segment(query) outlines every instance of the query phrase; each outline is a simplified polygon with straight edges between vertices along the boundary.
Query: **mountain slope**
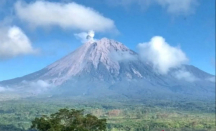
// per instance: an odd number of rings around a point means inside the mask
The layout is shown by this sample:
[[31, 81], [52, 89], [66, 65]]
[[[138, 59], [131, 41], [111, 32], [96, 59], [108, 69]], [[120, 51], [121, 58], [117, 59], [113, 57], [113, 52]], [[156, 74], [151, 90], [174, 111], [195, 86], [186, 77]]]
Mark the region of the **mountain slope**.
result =
[[96, 97], [103, 96], [122, 96], [131, 98], [154, 97], [174, 96], [184, 97], [209, 98], [214, 98], [215, 88], [214, 76], [204, 72], [193, 66], [187, 65], [172, 69], [168, 74], [164, 75], [157, 73], [151, 64], [139, 59], [139, 55], [122, 44], [113, 40], [105, 38], [97, 41], [90, 41], [86, 43], [72, 53], [39, 71], [22, 77], [0, 82], [0, 86], [12, 88], [18, 88], [24, 92], [29, 88], [33, 89], [28, 92], [34, 92], [42, 87], [42, 91], [49, 89], [54, 89], [51, 94], [56, 94], [60, 95], [62, 94], [70, 96], [92, 96]]

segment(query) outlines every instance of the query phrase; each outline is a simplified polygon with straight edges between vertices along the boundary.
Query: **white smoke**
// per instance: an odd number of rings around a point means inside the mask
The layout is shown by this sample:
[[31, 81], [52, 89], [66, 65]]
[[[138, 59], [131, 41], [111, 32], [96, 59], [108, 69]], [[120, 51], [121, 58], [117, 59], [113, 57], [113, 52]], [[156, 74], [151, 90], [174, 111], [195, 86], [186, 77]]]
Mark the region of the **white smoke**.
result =
[[88, 31], [90, 32], [83, 32], [74, 34], [74, 35], [77, 39], [81, 40], [82, 43], [87, 43], [85, 42], [92, 41], [93, 42], [97, 40], [95, 38], [94, 40], [95, 32], [92, 30]]
[[94, 39], [95, 33], [93, 30], [91, 30], [88, 32], [87, 39]]

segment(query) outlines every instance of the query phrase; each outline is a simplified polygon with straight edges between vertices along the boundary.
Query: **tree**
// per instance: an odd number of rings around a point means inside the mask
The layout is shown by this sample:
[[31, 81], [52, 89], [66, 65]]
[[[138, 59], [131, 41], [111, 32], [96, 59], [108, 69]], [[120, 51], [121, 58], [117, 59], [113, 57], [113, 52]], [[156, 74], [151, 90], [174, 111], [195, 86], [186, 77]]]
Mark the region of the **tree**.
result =
[[65, 109], [61, 109], [56, 113], [52, 114], [49, 116], [47, 116], [45, 115], [39, 118], [35, 118], [32, 122], [32, 124], [31, 129], [35, 129], [39, 131], [105, 131], [107, 123], [106, 124], [106, 119], [98, 119], [97, 117], [90, 114], [84, 115], [84, 110], [80, 110], [70, 109], [72, 110]]

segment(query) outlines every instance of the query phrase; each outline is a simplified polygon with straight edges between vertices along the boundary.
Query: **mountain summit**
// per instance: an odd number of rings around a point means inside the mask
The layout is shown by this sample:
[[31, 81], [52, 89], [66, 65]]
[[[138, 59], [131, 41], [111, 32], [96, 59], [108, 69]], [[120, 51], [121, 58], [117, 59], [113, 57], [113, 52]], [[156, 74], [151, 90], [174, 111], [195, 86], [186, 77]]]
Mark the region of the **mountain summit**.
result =
[[[116, 41], [105, 38], [97, 41], [91, 40], [70, 54], [59, 60], [39, 71], [22, 77], [0, 82], [0, 86], [15, 89], [27, 90], [34, 88], [30, 91], [38, 90], [42, 87], [43, 91], [50, 89], [56, 89], [57, 93], [52, 90], [53, 94], [62, 94], [72, 96], [93, 96], [91, 97], [107, 96], [135, 98], [154, 97], [175, 96], [184, 97], [203, 98], [207, 99], [209, 98], [214, 98], [215, 82], [210, 81], [214, 76], [204, 72], [193, 66], [187, 65], [172, 69], [168, 74], [164, 75], [156, 72], [152, 64], [142, 60], [140, 60], [139, 55], [135, 52], [131, 50], [121, 43]], [[193, 79], [181, 79], [187, 74], [193, 75]]]
[[[132, 51], [122, 44], [113, 40], [110, 40], [106, 38], [104, 38], [100, 40], [95, 42], [94, 41], [90, 41], [86, 43], [78, 49], [62, 59], [52, 64], [46, 68], [48, 70], [42, 77], [49, 79], [50, 78], [51, 82], [58, 84], [58, 85], [67, 80], [71, 77], [74, 76], [81, 74], [83, 71], [87, 72], [91, 71], [91, 67], [95, 69], [95, 70], [99, 69], [100, 65], [103, 65], [107, 71], [109, 71], [116, 75], [118, 75], [120, 68], [120, 66], [118, 60], [121, 57], [125, 57], [122, 55], [127, 55], [125, 54], [131, 55], [131, 57], [135, 56], [136, 54]], [[56, 78], [51, 78], [54, 77]]]

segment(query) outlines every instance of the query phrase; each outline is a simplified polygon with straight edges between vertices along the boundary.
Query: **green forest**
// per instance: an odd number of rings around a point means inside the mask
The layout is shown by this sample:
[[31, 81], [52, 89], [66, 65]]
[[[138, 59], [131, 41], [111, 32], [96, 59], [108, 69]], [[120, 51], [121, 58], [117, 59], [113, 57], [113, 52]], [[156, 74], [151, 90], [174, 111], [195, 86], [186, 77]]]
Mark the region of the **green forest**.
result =
[[215, 102], [193, 101], [180, 101], [160, 100], [127, 101], [120, 101], [116, 102], [110, 99], [102, 100], [87, 100], [89, 101], [82, 100], [82, 101], [75, 99], [60, 99], [56, 100], [47, 98], [48, 99], [25, 99], [21, 100], [1, 101], [0, 104], [0, 131], [35, 131], [35, 129], [30, 129], [33, 120], [37, 118], [55, 113], [60, 109], [71, 109], [84, 110], [83, 113], [93, 115], [101, 119], [107, 120], [106, 130], [109, 131], [171, 131], [215, 131]]

